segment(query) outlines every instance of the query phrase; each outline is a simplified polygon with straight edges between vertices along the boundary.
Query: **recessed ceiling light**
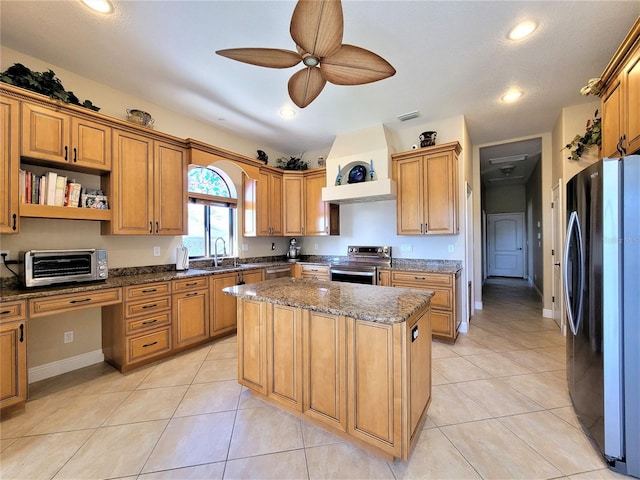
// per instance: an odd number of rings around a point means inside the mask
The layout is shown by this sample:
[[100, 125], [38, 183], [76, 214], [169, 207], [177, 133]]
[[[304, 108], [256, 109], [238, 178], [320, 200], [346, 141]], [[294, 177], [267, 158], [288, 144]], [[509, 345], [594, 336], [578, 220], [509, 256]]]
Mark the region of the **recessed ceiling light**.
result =
[[537, 27], [536, 23], [531, 21], [525, 21], [516, 25], [508, 34], [508, 38], [512, 40], [519, 40], [525, 38], [533, 33]]
[[296, 114], [295, 110], [289, 107], [284, 107], [280, 110], [279, 114], [284, 118], [290, 118], [295, 116]]
[[514, 102], [522, 97], [523, 93], [522, 91], [518, 90], [511, 90], [504, 94], [501, 98], [501, 100], [506, 103], [509, 103]]
[[113, 12], [113, 7], [109, 0], [81, 0], [83, 4], [92, 10], [99, 13], [108, 14]]

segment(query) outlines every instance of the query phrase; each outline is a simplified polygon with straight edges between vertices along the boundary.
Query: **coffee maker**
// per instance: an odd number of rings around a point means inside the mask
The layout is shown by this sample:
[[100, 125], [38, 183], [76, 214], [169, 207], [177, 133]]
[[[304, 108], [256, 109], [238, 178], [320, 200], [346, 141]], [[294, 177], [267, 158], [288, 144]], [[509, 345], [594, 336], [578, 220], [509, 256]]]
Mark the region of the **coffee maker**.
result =
[[299, 259], [300, 255], [300, 251], [301, 247], [297, 246], [297, 242], [296, 238], [291, 238], [289, 248], [287, 254], [288, 261], [292, 262], [296, 262]]

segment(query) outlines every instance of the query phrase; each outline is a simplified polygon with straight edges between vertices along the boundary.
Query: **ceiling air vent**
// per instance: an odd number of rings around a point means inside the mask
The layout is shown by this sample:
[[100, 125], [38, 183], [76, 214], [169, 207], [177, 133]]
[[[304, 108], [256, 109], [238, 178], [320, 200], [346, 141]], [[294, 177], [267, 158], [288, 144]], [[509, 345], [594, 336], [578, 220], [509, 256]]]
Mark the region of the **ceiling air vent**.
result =
[[416, 110], [417, 111], [414, 111], [399, 115], [396, 117], [401, 121], [405, 121], [419, 117], [420, 113]]

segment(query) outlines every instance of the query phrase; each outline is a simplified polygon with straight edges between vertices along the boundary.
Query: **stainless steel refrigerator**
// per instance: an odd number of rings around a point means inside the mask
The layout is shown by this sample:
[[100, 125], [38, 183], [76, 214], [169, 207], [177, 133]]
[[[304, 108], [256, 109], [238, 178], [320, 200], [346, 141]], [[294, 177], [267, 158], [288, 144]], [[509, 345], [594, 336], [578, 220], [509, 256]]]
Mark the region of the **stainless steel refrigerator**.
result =
[[564, 255], [564, 288], [568, 328], [567, 341], [567, 378], [572, 401], [583, 428], [613, 470], [640, 478], [640, 154], [620, 159], [604, 159], [590, 166], [571, 179], [567, 185], [567, 231]]

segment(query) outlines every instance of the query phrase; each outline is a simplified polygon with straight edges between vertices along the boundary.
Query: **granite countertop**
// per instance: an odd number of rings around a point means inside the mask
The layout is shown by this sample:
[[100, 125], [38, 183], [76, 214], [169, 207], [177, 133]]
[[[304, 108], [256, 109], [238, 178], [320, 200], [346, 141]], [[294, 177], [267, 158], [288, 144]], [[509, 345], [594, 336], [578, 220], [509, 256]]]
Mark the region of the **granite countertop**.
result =
[[429, 302], [434, 293], [432, 291], [337, 282], [331, 282], [306, 279], [281, 278], [252, 284], [239, 285], [222, 289], [225, 293], [239, 297], [276, 304], [297, 307], [309, 310], [337, 315], [343, 315], [357, 319], [388, 324], [403, 322], [407, 320]]
[[151, 271], [143, 267], [138, 267], [123, 269], [120, 275], [111, 275], [107, 280], [94, 282], [80, 283], [57, 286], [53, 285], [44, 287], [24, 288], [17, 284], [2, 285], [0, 300], [3, 302], [50, 296], [85, 292], [157, 282], [167, 281], [237, 272], [260, 268], [268, 268], [274, 266], [283, 266], [289, 264], [286, 262], [267, 262], [259, 263], [241, 264], [237, 266], [225, 265], [217, 267], [199, 268], [191, 268], [185, 271], [168, 270], [160, 271]]

